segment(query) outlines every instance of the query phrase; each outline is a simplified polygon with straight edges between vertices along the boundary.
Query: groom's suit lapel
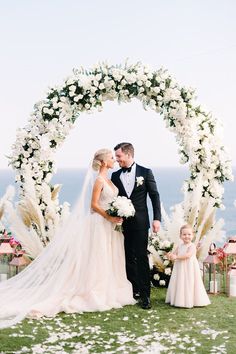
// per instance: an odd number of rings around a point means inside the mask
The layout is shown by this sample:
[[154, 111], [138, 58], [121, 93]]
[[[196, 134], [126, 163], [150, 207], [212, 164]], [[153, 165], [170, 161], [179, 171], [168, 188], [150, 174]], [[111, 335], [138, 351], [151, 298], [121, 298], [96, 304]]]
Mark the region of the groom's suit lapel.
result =
[[134, 187], [131, 193], [130, 197], [131, 197], [133, 193], [134, 193], [137, 188], [137, 181], [136, 183], [137, 179], [137, 176], [141, 176], [140, 175], [141, 166], [140, 166], [136, 164], [135, 180]]

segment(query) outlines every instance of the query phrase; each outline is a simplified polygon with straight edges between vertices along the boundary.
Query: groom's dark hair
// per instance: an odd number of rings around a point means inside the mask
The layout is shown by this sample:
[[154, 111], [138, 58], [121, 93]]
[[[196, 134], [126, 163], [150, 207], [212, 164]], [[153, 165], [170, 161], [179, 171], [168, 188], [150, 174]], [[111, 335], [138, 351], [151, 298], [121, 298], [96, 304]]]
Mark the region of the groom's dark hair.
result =
[[118, 144], [114, 147], [114, 149], [115, 151], [119, 149], [120, 149], [126, 154], [130, 153], [133, 158], [134, 156], [134, 148], [132, 144], [127, 142], [123, 142]]

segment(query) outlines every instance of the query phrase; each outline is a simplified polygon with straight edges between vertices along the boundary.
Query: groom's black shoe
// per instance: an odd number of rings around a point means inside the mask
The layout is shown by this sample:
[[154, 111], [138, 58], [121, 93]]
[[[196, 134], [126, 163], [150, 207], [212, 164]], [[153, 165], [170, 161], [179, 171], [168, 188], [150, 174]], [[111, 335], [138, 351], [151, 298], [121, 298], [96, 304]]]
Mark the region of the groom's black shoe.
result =
[[139, 300], [140, 298], [140, 293], [139, 292], [135, 292], [133, 293], [133, 297], [135, 300]]
[[148, 297], [142, 297], [144, 298], [140, 298], [140, 305], [142, 309], [151, 309], [151, 305], [150, 298]]

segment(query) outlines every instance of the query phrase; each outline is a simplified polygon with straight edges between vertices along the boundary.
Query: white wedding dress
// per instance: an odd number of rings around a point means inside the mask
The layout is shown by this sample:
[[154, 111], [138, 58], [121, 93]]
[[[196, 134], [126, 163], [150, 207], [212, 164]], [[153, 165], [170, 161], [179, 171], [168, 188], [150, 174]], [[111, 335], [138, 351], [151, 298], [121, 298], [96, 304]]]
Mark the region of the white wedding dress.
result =
[[[14, 277], [0, 284], [0, 328], [8, 327], [20, 321], [26, 317], [38, 318], [42, 316], [53, 317], [60, 312], [73, 313], [78, 313], [90, 311], [103, 311], [137, 303], [133, 298], [132, 287], [126, 276], [123, 234], [114, 230], [114, 224], [108, 221], [97, 213], [88, 211], [86, 215], [81, 215], [81, 203], [79, 203], [66, 224], [37, 258], [24, 270]], [[106, 211], [110, 202], [118, 193], [117, 188], [109, 184], [101, 177], [96, 178], [102, 178], [103, 186], [100, 198], [100, 204]]]

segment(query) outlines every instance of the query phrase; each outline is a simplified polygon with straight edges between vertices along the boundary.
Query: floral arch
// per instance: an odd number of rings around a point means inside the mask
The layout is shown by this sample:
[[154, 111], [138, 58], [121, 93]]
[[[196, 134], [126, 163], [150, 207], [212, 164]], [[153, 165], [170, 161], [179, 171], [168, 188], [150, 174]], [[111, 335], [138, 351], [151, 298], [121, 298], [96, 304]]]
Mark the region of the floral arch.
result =
[[[35, 216], [24, 215], [26, 220], [28, 216], [28, 228], [33, 225], [32, 230], [38, 234], [43, 245], [52, 237], [56, 226], [65, 206], [59, 206], [55, 199], [56, 188], [50, 185], [50, 181], [55, 169], [53, 157], [56, 150], [63, 142], [69, 133], [79, 115], [84, 112], [90, 113], [96, 110], [102, 110], [103, 104], [106, 100], [128, 102], [135, 98], [141, 101], [145, 109], [152, 109], [162, 116], [168, 129], [174, 133], [179, 147], [180, 162], [189, 165], [190, 176], [184, 183], [183, 188], [185, 197], [183, 203], [174, 211], [177, 215], [181, 207], [182, 219], [191, 223], [198, 233], [198, 240], [210, 231], [215, 224], [214, 215], [216, 208], [222, 207], [223, 188], [222, 184], [226, 180], [232, 179], [231, 165], [220, 136], [221, 127], [215, 118], [195, 103], [194, 90], [180, 86], [167, 70], [161, 69], [154, 71], [140, 63], [132, 65], [121, 65], [111, 66], [107, 64], [99, 64], [88, 70], [73, 70], [73, 74], [61, 85], [50, 89], [45, 99], [35, 104], [33, 112], [27, 126], [17, 131], [17, 136], [9, 162], [16, 171], [16, 180], [20, 182], [22, 190], [20, 203], [26, 215], [26, 203], [24, 199], [28, 189], [29, 181], [29, 173], [31, 177], [31, 194], [28, 200], [28, 204], [35, 207], [39, 206]], [[164, 215], [164, 233], [172, 232], [174, 227], [178, 227], [174, 215], [171, 219]]]

